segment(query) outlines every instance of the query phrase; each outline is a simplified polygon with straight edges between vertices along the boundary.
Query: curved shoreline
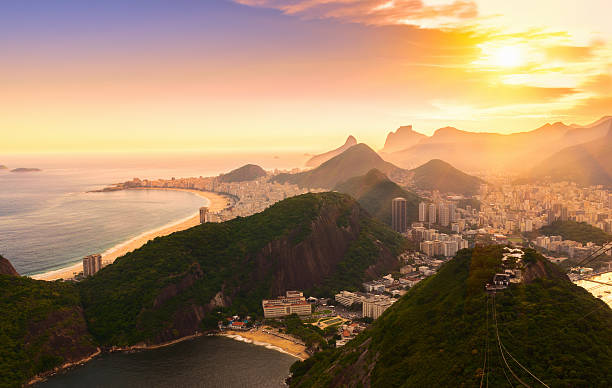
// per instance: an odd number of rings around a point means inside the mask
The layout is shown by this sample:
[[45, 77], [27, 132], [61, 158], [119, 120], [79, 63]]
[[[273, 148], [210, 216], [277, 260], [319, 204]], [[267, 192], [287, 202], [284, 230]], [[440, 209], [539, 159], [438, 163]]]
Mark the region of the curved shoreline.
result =
[[[148, 231], [120, 243], [106, 250], [102, 255], [102, 261], [107, 265], [113, 262], [118, 258], [141, 247], [149, 241], [157, 237], [165, 236], [172, 233], [188, 229], [199, 224], [199, 210], [195, 214], [187, 218], [172, 222], [155, 229]], [[228, 206], [232, 200], [221, 194], [210, 192], [197, 190], [174, 188], [134, 188], [128, 190], [167, 190], [188, 192], [199, 196], [208, 200], [208, 207], [211, 212], [217, 212], [222, 210]], [[32, 278], [38, 280], [52, 281], [60, 279], [69, 279], [74, 277], [74, 272], [79, 273], [82, 269], [82, 263], [77, 263], [70, 266], [30, 276]]]

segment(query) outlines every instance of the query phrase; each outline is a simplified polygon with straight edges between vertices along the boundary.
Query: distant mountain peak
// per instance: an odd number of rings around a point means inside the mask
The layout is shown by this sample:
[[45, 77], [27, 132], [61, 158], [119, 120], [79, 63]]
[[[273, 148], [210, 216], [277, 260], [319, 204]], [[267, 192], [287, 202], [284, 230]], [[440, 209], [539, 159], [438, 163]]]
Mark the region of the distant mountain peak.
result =
[[399, 151], [409, 148], [417, 143], [427, 136], [413, 130], [412, 124], [406, 126], [401, 126], [395, 131], [389, 132], [386, 139], [384, 147], [381, 151], [388, 153]]
[[311, 158], [304, 164], [308, 167], [316, 167], [322, 164], [345, 151], [353, 146], [357, 145], [357, 140], [353, 135], [349, 135], [344, 144], [340, 147], [322, 154], [316, 155]]
[[223, 182], [238, 182], [255, 180], [260, 177], [267, 176], [266, 172], [260, 166], [252, 164], [248, 164], [241, 167], [231, 171], [229, 173], [220, 175], [219, 179]]

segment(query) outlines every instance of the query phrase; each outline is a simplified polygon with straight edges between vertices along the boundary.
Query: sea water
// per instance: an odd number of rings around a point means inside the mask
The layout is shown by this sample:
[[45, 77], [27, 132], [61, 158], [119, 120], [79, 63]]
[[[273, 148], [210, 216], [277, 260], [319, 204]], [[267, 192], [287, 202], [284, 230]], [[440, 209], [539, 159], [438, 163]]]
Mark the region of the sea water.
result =
[[221, 337], [201, 337], [162, 348], [131, 353], [116, 353], [104, 355], [93, 360], [88, 363], [52, 377], [36, 386], [42, 388], [101, 387], [128, 388], [149, 387], [193, 387], [218, 388], [249, 387], [257, 388], [282, 387], [289, 374], [289, 368], [297, 359], [289, 355], [259, 346]]
[[[78, 262], [86, 255], [105, 252], [117, 245], [141, 234], [195, 215], [199, 208], [208, 204], [206, 199], [191, 193], [166, 190], [130, 190], [111, 192], [89, 192], [130, 178], [143, 171], [72, 169], [52, 169], [39, 172], [18, 173], [0, 172], [0, 254], [9, 260], [21, 275], [32, 275], [67, 267]], [[155, 172], [148, 172], [147, 176], [155, 176]]]

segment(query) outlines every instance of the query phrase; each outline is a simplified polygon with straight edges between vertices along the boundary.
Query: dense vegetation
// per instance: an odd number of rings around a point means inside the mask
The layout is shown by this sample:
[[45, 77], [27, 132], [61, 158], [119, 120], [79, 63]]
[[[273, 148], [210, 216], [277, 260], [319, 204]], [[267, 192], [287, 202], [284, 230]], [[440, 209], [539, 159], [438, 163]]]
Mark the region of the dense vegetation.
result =
[[[520, 385], [506, 368], [499, 349], [497, 333], [505, 349], [526, 368], [551, 387], [609, 387], [612, 381], [612, 370], [603, 365], [612, 365], [612, 309], [566, 279], [544, 277], [527, 284], [514, 285], [494, 296], [484, 293], [484, 283], [490, 280], [489, 276], [499, 270], [501, 251], [499, 246], [460, 251], [455, 259], [444, 265], [438, 274], [420, 283], [385, 312], [370, 329], [342, 348], [322, 352], [305, 361], [294, 364], [291, 369], [293, 373], [292, 386], [306, 387], [371, 385], [375, 387], [477, 386], [486, 378], [490, 386]], [[538, 383], [506, 354], [507, 362], [520, 379], [534, 386]], [[547, 267], [552, 265], [530, 251], [533, 266]], [[488, 360], [483, 374], [485, 353]]]
[[361, 143], [350, 148], [322, 164], [318, 167], [312, 170], [294, 174], [280, 174], [275, 177], [276, 181], [283, 183], [288, 182], [302, 187], [332, 189], [341, 182], [353, 177], [363, 175], [372, 169], [377, 169], [387, 174], [400, 169], [392, 164], [385, 161], [373, 150], [365, 144]]
[[407, 199], [407, 213], [408, 223], [418, 220], [418, 208], [421, 198], [413, 192], [407, 191], [388, 179], [386, 175], [376, 169], [372, 169], [366, 175], [352, 178], [334, 187], [336, 191], [348, 194], [357, 199], [361, 206], [366, 210], [374, 217], [390, 226], [392, 221], [391, 208], [391, 203], [394, 198], [401, 197]]
[[448, 163], [438, 159], [434, 159], [410, 171], [413, 175], [413, 186], [418, 189], [425, 190], [438, 190], [445, 193], [451, 193], [469, 195], [477, 194], [481, 183], [485, 183], [482, 179], [465, 173], [457, 169]]
[[228, 183], [235, 182], [239, 182], [255, 180], [259, 178], [267, 175], [265, 171], [259, 165], [248, 164], [241, 167], [231, 171], [226, 174], [221, 174], [219, 178], [220, 181]]
[[[220, 308], [225, 312], [244, 314], [261, 314], [261, 298], [276, 296], [273, 291], [282, 292], [283, 287], [293, 285], [278, 283], [291, 274], [277, 275], [286, 257], [260, 257], [263, 248], [275, 240], [286, 239], [290, 246], [296, 246], [309, 237], [313, 220], [323, 214], [339, 214], [333, 228], [347, 228], [348, 216], [358, 206], [352, 198], [337, 193], [304, 194], [279, 202], [263, 212], [246, 218], [238, 218], [221, 224], [209, 223], [162, 238], [157, 238], [81, 283], [82, 299], [91, 332], [104, 345], [126, 345], [144, 341], [158, 341], [162, 338], [175, 337], [180, 334], [180, 317], [191, 316], [193, 311], [207, 315], [206, 324], [214, 324], [215, 320], [210, 318], [209, 310]], [[379, 260], [383, 247], [395, 258], [403, 247], [403, 238], [368, 217], [364, 213], [359, 219], [359, 234], [326, 279], [310, 284], [320, 292], [328, 292], [336, 287], [357, 287], [365, 275], [365, 271]], [[297, 277], [307, 278], [310, 274], [300, 273]], [[216, 306], [209, 305], [215, 296]], [[298, 268], [306, 264], [297, 262]], [[324, 256], [316, 260], [327, 260]]]
[[558, 235], [562, 236], [564, 240], [571, 240], [583, 243], [592, 242], [601, 245], [612, 240], [612, 236], [604, 231], [585, 222], [567, 221], [561, 221], [557, 220], [549, 225], [544, 226], [539, 230], [541, 234], [549, 236], [554, 235]]
[[92, 338], [88, 335], [79, 332], [77, 339], [72, 335], [85, 328], [85, 322], [80, 312], [79, 293], [72, 283], [38, 281], [18, 276], [0, 275], [0, 387], [19, 387], [36, 374], [49, 370], [68, 361], [66, 357], [74, 353], [77, 357], [95, 349]]

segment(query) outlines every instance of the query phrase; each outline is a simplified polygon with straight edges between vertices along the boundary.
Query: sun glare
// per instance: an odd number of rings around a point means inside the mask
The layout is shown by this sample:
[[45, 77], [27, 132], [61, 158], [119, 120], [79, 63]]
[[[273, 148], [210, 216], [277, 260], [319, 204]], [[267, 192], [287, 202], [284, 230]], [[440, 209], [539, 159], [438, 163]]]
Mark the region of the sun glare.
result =
[[522, 53], [519, 47], [515, 46], [505, 46], [498, 49], [494, 54], [493, 58], [496, 65], [502, 67], [515, 67], [520, 66], [523, 62], [523, 58]]

